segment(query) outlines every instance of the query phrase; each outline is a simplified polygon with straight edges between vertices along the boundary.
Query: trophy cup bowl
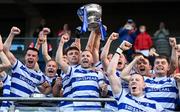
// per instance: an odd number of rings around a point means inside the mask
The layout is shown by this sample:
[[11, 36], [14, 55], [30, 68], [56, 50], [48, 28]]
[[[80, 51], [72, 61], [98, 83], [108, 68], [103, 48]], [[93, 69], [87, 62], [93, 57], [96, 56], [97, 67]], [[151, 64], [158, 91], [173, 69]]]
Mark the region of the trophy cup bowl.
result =
[[88, 4], [86, 5], [85, 5], [81, 7], [78, 9], [77, 13], [81, 21], [83, 21], [83, 14], [84, 8], [86, 9], [87, 13], [87, 19], [88, 29], [89, 31], [93, 31], [95, 30], [99, 27], [99, 23], [101, 20], [102, 13], [102, 9], [100, 5], [96, 4]]

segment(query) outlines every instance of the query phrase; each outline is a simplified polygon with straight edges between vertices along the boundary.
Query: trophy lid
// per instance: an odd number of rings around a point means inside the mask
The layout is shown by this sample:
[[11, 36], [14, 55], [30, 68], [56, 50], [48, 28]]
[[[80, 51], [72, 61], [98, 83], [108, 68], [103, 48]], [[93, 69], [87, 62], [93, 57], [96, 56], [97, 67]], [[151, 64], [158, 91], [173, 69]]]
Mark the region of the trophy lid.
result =
[[92, 3], [93, 4], [87, 4], [81, 7], [77, 10], [77, 14], [79, 17], [81, 21], [83, 21], [84, 7], [86, 9], [87, 13], [91, 12], [95, 12], [99, 14], [97, 15], [99, 15], [101, 19], [102, 11], [102, 7], [100, 5]]

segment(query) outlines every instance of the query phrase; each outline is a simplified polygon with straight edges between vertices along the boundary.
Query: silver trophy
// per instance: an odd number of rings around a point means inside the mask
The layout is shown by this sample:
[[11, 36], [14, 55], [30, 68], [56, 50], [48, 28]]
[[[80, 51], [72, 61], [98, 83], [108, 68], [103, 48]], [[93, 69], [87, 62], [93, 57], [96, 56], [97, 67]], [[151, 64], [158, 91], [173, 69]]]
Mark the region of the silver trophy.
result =
[[87, 20], [88, 30], [90, 31], [97, 30], [95, 29], [99, 28], [99, 23], [101, 20], [102, 13], [102, 9], [100, 5], [96, 4], [88, 4], [86, 5], [85, 5], [79, 8], [77, 12], [78, 15], [81, 21], [83, 21], [83, 12], [85, 8], [87, 13], [86, 16], [87, 14]]

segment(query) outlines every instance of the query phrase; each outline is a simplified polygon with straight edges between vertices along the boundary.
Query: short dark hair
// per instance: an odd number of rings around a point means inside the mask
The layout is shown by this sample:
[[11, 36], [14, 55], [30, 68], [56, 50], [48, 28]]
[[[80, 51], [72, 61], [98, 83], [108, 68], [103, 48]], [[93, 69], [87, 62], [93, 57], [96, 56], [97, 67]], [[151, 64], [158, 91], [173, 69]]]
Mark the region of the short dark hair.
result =
[[158, 59], [163, 59], [167, 60], [168, 64], [170, 64], [170, 61], [168, 57], [164, 55], [160, 55], [156, 57], [155, 60]]
[[66, 56], [68, 52], [72, 50], [77, 50], [79, 52], [80, 51], [77, 47], [73, 46], [74, 47], [68, 47], [65, 51]]
[[27, 52], [29, 50], [36, 51], [39, 55], [39, 50], [36, 48], [32, 47], [28, 47], [26, 51]]

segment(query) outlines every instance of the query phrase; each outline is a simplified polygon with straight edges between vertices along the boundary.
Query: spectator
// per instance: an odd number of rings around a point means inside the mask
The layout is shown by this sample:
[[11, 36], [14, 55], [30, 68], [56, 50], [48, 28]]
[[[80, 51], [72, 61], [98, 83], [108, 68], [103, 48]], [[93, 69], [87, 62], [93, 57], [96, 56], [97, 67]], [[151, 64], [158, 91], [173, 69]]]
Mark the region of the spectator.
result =
[[[38, 37], [40, 31], [42, 31], [44, 27], [49, 27], [47, 24], [45, 19], [43, 17], [40, 21], [40, 22], [39, 26], [36, 27], [34, 32], [33, 33], [33, 37], [36, 38]], [[48, 37], [53, 37], [54, 36], [52, 30], [48, 35]]]
[[60, 38], [63, 34], [68, 33], [71, 37], [71, 32], [70, 28], [68, 24], [64, 24], [63, 27], [63, 29], [60, 29], [57, 33], [57, 34]]
[[165, 28], [165, 25], [162, 21], [159, 26], [159, 28], [154, 34], [153, 41], [154, 39], [154, 45], [157, 51], [157, 52], [159, 55], [163, 55], [170, 56], [170, 50], [169, 39], [168, 35], [169, 37], [169, 33], [168, 29]]
[[[134, 44], [135, 39], [137, 35], [137, 31], [136, 28], [135, 23], [132, 19], [128, 19], [128, 20], [124, 26], [124, 27], [119, 29], [119, 37], [120, 43], [124, 42], [122, 41], [125, 40], [131, 43], [132, 44]], [[135, 51], [131, 48], [130, 50], [124, 52], [124, 53], [127, 57], [128, 62], [130, 62], [132, 59], [132, 55], [134, 52]]]
[[141, 52], [143, 55], [148, 56], [149, 56], [149, 51], [152, 46], [153, 45], [152, 40], [150, 36], [146, 31], [146, 26], [142, 25], [139, 27], [139, 29], [140, 33], [138, 34], [135, 40], [134, 44], [134, 48], [136, 52]]

